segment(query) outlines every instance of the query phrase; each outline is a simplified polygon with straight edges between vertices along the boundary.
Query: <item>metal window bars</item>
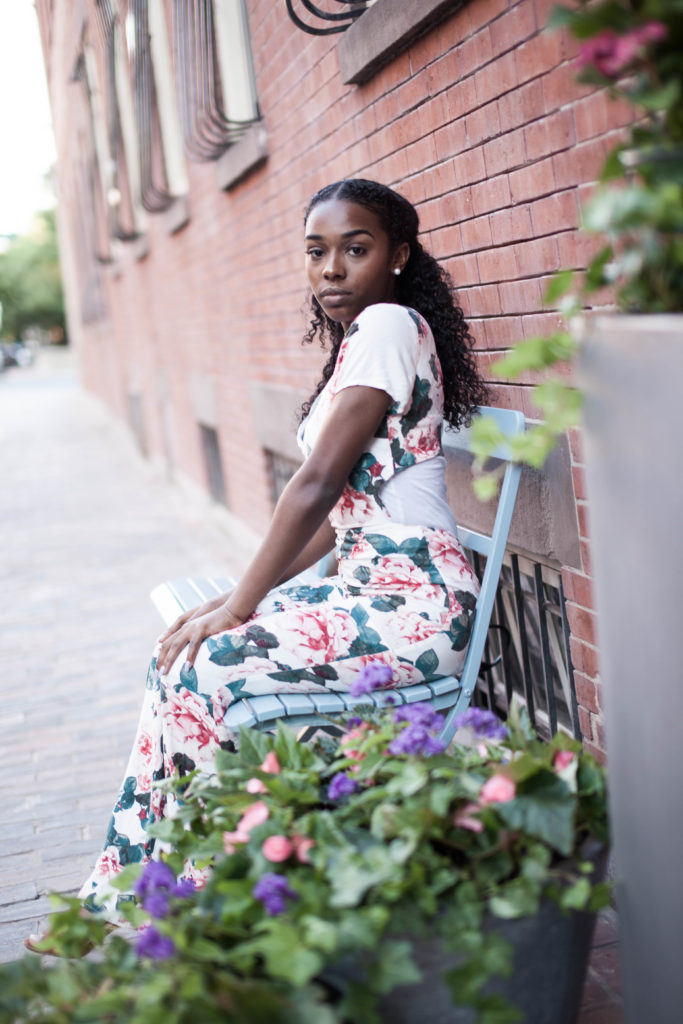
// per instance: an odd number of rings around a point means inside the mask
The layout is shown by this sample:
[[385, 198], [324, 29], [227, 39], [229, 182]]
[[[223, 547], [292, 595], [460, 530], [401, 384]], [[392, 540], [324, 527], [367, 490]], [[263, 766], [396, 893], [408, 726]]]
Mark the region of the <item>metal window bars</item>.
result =
[[[578, 739], [582, 739], [569, 643], [569, 632], [562, 581], [558, 571], [514, 554], [507, 554], [503, 567], [476, 694], [477, 701], [507, 714], [513, 702], [525, 704], [532, 725], [540, 736], [548, 739], [560, 728]], [[474, 553], [471, 558], [475, 571], [480, 572], [480, 558]]]
[[151, 54], [148, 9], [148, 0], [132, 0], [131, 11], [134, 22], [135, 49], [134, 54], [134, 85], [140, 168], [141, 200], [143, 207], [149, 212], [161, 212], [169, 208], [176, 199], [169, 190], [161, 140], [155, 81]]
[[116, 18], [110, 0], [96, 0], [95, 6], [100, 35], [106, 58], [107, 80], [107, 125], [109, 140], [109, 150], [112, 160], [112, 192], [118, 193], [118, 202], [108, 202], [111, 235], [122, 241], [134, 241], [140, 236], [135, 224], [135, 218], [126, 165], [116, 78]]
[[[326, 35], [343, 32], [375, 2], [375, 0], [321, 0], [326, 3], [328, 10], [320, 7], [308, 0], [296, 0], [298, 6], [324, 24], [328, 23], [328, 27], [322, 27], [318, 24], [305, 21], [297, 14], [294, 8], [294, 0], [286, 0], [286, 8], [290, 18], [297, 27], [310, 34], [317, 35]], [[347, 9], [340, 12], [339, 6]], [[330, 8], [331, 4], [336, 6]]]
[[240, 121], [229, 118], [225, 111], [218, 61], [215, 19], [212, 0], [174, 0], [173, 16], [174, 28], [174, 44], [180, 111], [185, 145], [189, 156], [198, 161], [216, 160], [223, 152], [242, 137], [247, 129], [257, 118]]

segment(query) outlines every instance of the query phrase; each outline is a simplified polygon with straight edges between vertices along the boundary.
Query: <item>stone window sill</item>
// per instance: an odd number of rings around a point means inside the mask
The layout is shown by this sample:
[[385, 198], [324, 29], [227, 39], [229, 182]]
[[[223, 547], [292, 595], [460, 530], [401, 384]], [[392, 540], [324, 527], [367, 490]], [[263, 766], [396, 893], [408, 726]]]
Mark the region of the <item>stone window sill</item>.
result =
[[267, 133], [262, 122], [255, 122], [246, 132], [240, 140], [229, 147], [219, 158], [216, 163], [216, 181], [219, 188], [227, 190], [235, 186], [248, 174], [268, 158]]
[[462, 6], [465, 0], [376, 0], [375, 4], [364, 13], [341, 37], [337, 49], [343, 84], [362, 84], [368, 81], [383, 67], [394, 59], [410, 45], [419, 35], [423, 34]]

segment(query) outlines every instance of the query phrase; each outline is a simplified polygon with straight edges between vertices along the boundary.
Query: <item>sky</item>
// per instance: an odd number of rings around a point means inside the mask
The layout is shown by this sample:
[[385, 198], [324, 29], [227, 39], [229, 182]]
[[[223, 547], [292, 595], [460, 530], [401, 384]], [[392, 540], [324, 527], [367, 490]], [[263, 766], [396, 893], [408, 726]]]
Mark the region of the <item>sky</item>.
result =
[[54, 205], [54, 197], [44, 183], [44, 177], [55, 162], [55, 148], [37, 18], [32, 0], [0, 0], [0, 235], [21, 234], [29, 230], [35, 212]]

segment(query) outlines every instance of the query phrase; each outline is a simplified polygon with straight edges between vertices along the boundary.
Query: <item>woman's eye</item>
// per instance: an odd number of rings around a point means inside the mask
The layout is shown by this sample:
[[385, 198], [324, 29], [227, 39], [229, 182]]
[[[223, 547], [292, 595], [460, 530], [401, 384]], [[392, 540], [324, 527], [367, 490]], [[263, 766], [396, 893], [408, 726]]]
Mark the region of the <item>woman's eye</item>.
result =
[[366, 250], [363, 246], [355, 245], [349, 248], [349, 253], [354, 256], [360, 256], [364, 255]]
[[315, 259], [319, 258], [323, 255], [322, 250], [316, 248], [306, 250], [306, 255]]

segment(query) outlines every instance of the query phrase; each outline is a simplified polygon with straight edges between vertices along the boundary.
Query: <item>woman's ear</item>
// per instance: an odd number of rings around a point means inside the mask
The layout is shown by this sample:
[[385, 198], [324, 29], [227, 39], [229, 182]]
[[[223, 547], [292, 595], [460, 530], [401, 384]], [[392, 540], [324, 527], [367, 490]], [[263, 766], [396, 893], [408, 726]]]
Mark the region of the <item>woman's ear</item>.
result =
[[400, 273], [404, 268], [408, 261], [410, 254], [410, 247], [408, 243], [404, 242], [399, 245], [394, 252], [391, 264], [394, 273]]

